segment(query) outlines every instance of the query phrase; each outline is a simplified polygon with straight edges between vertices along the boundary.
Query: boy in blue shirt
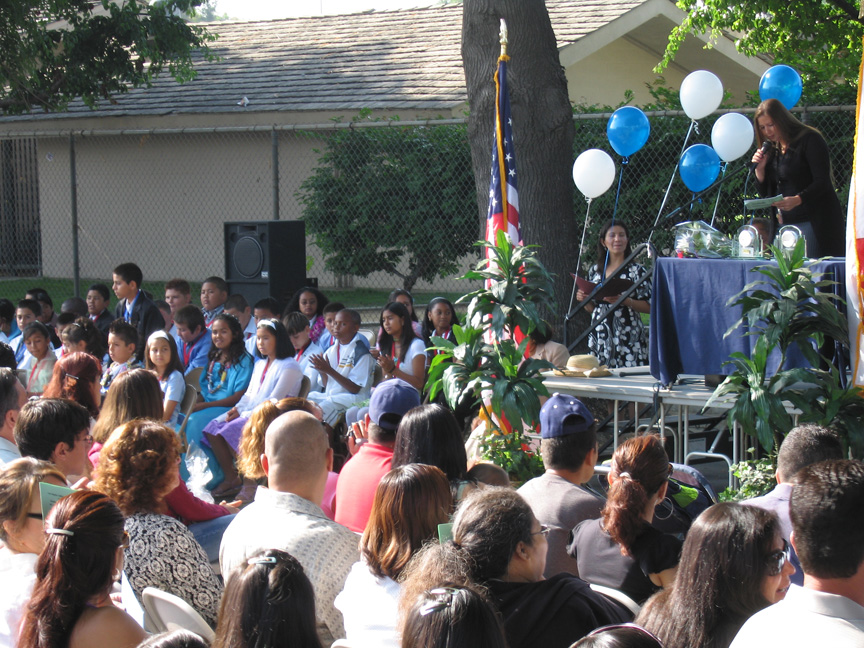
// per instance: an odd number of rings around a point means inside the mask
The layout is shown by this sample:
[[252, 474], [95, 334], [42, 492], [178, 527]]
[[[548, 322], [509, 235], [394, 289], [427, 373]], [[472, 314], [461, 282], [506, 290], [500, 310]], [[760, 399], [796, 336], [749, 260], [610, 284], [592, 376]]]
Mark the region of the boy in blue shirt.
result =
[[198, 367], [205, 367], [207, 363], [207, 357], [212, 344], [210, 332], [206, 327], [203, 312], [195, 306], [190, 304], [177, 310], [174, 315], [174, 320], [178, 333], [176, 338], [178, 353], [185, 367], [184, 375]]
[[119, 318], [113, 322], [109, 330], [108, 353], [112, 361], [108, 368], [104, 372], [100, 383], [102, 396], [106, 394], [111, 384], [116, 377], [127, 370], [142, 367], [141, 363], [136, 359], [136, 349], [138, 345], [138, 332], [135, 327]]

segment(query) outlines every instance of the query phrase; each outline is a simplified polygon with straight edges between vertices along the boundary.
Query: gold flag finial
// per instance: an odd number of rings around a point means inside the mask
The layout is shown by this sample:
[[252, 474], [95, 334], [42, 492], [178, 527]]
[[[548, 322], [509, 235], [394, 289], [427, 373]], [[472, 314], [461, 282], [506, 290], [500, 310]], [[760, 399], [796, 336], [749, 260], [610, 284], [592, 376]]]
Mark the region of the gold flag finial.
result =
[[500, 27], [499, 36], [501, 47], [500, 56], [507, 56], [508, 34], [507, 26], [505, 19], [501, 18], [500, 21]]

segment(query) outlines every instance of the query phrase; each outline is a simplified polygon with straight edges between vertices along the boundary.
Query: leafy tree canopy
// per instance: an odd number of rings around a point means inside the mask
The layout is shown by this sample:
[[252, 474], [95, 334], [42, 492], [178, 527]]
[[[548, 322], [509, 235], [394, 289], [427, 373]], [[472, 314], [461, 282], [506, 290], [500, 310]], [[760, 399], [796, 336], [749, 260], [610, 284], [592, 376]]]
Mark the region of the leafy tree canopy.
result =
[[733, 33], [737, 49], [748, 56], [771, 55], [776, 63], [787, 64], [799, 71], [804, 81], [805, 103], [820, 103], [833, 98], [846, 98], [849, 88], [855, 86], [862, 57], [862, 37], [864, 33], [864, 22], [859, 16], [859, 3], [854, 0], [678, 0], [677, 6], [687, 13], [685, 20], [671, 32], [664, 57], [656, 71], [662, 71], [674, 58], [687, 34], [710, 34], [713, 43], [724, 33]]
[[81, 0], [15, 0], [4, 2], [0, 18], [0, 112], [8, 114], [24, 113], [38, 107], [48, 111], [63, 110], [73, 99], [80, 98], [90, 107], [95, 107], [99, 101], [124, 92], [130, 87], [147, 86], [165, 69], [180, 83], [194, 78], [192, 55], [199, 48], [207, 58], [211, 56], [206, 44], [216, 38], [200, 26], [189, 25], [179, 14], [195, 10], [204, 0], [164, 0], [151, 4], [145, 0], [103, 1]]
[[478, 230], [476, 196], [470, 172], [470, 153], [464, 126], [422, 126], [400, 127], [392, 124], [378, 128], [339, 129], [327, 137], [327, 145], [314, 172], [301, 186], [298, 197], [304, 208], [303, 216], [309, 232], [326, 256], [326, 267], [335, 273], [365, 276], [377, 271], [388, 272], [403, 279], [403, 288], [410, 290], [418, 279], [431, 280], [456, 273], [458, 259], [471, 252]]

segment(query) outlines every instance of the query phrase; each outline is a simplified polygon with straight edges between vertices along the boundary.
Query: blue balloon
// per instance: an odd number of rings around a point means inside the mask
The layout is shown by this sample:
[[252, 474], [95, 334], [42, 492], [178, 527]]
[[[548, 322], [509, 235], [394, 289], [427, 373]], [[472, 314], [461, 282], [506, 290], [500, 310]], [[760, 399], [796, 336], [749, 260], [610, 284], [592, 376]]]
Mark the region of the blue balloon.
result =
[[720, 158], [713, 148], [704, 144], [695, 144], [687, 149], [680, 158], [678, 166], [681, 177], [685, 185], [693, 192], [699, 192], [710, 186], [716, 179], [720, 171]]
[[642, 110], [631, 106], [626, 106], [616, 110], [609, 119], [607, 126], [607, 136], [612, 147], [621, 156], [628, 157], [642, 148], [647, 141], [650, 133], [650, 125], [647, 117]]
[[802, 95], [803, 86], [801, 78], [797, 71], [786, 65], [775, 65], [767, 70], [761, 77], [759, 85], [759, 94], [762, 101], [769, 99], [777, 99], [788, 109], [794, 108]]

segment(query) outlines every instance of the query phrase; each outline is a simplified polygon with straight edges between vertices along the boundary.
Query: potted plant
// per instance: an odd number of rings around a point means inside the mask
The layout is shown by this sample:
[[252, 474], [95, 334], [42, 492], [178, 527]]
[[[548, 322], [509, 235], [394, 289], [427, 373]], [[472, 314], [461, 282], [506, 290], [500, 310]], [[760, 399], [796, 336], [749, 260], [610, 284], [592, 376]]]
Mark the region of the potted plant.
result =
[[549, 396], [539, 372], [554, 367], [547, 361], [524, 358], [530, 332], [536, 328], [546, 329], [540, 312], [552, 308], [553, 278], [536, 256], [533, 246], [513, 245], [503, 232], [498, 232], [496, 244], [483, 241], [476, 243], [487, 250], [487, 256], [461, 278], [484, 281], [483, 287], [461, 297], [456, 303], [469, 303], [464, 326], [453, 326], [456, 344], [439, 337], [431, 338], [438, 353], [430, 365], [428, 381], [431, 399], [442, 391], [451, 408], [467, 399], [474, 403], [480, 402], [481, 415], [488, 423], [489, 433], [481, 446], [482, 454], [509, 472], [514, 480], [525, 481], [542, 471], [542, 462], [530, 448], [523, 430], [536, 428], [539, 420], [540, 396]]

